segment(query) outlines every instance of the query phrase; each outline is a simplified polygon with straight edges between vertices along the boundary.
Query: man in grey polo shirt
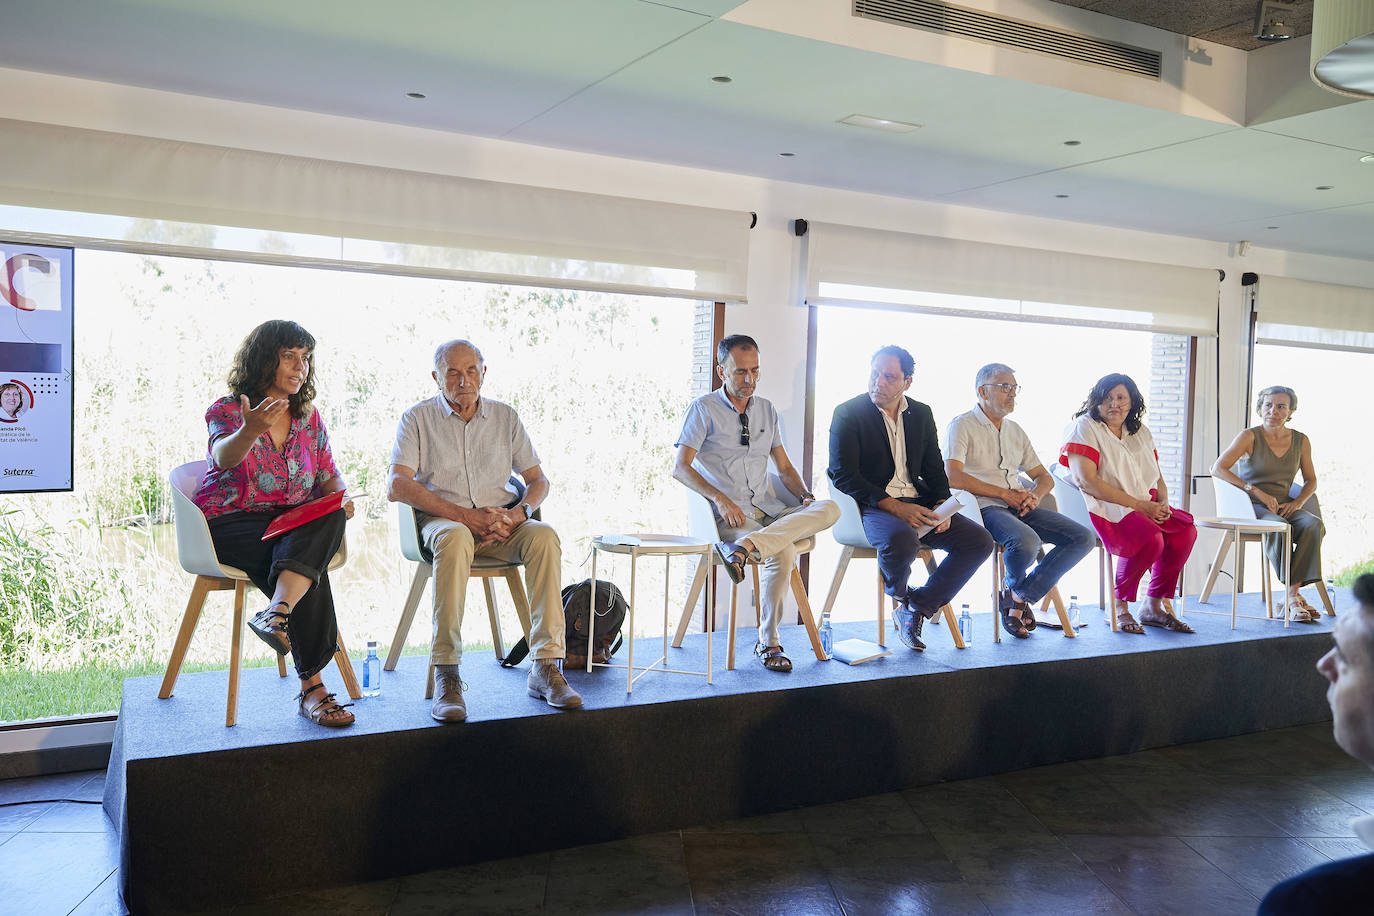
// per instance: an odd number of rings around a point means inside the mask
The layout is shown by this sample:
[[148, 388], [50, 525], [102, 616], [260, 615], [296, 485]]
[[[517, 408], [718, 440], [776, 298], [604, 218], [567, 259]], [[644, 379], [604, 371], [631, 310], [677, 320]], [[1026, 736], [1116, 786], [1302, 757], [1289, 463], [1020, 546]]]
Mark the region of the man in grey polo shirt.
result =
[[[512, 407], [479, 395], [487, 371], [480, 351], [467, 340], [452, 340], [438, 346], [432, 375], [439, 388], [437, 395], [406, 410], [400, 421], [391, 458], [388, 499], [408, 503], [420, 512], [421, 538], [434, 557], [434, 630], [431, 652], [435, 685], [431, 714], [437, 721], [454, 722], [467, 718], [459, 671], [462, 651], [461, 630], [467, 584], [474, 555], [523, 562], [531, 608], [530, 650], [534, 660], [527, 684], [528, 693], [562, 709], [582, 706], [582, 698], [568, 685], [558, 664], [564, 656], [564, 620], [560, 598], [561, 546], [553, 528], [530, 517], [547, 495], [550, 487], [526, 431]], [[508, 484], [512, 470], [519, 473], [528, 487], [522, 502]]]
[[[722, 543], [715, 545], [733, 582], [742, 582], [744, 564], [749, 558], [762, 564], [760, 628], [755, 652], [766, 669], [788, 673], [792, 667], [778, 640], [783, 603], [796, 561], [795, 543], [833, 526], [840, 516], [837, 504], [827, 500], [817, 501], [790, 461], [782, 444], [777, 414], [770, 402], [754, 395], [759, 376], [759, 353], [757, 343], [746, 335], [730, 335], [718, 344], [716, 370], [724, 386], [689, 405], [678, 441], [674, 478], [711, 501]], [[789, 506], [779, 498], [767, 468], [770, 456], [786, 489], [801, 500], [801, 506]]]
[[[979, 369], [975, 379], [977, 406], [952, 420], [947, 429], [945, 467], [950, 485], [975, 495], [985, 528], [1004, 549], [1004, 580], [999, 600], [1003, 628], [1017, 638], [1026, 638], [1037, 625], [1030, 606], [1041, 598], [1090, 551], [1096, 542], [1095, 533], [1039, 503], [1053, 488], [1053, 478], [1037, 457], [1024, 430], [1010, 418], [1019, 389], [1012, 368], [996, 362]], [[1030, 571], [1043, 541], [1056, 546]], [[1020, 481], [1023, 473], [1032, 480], [1029, 490]]]

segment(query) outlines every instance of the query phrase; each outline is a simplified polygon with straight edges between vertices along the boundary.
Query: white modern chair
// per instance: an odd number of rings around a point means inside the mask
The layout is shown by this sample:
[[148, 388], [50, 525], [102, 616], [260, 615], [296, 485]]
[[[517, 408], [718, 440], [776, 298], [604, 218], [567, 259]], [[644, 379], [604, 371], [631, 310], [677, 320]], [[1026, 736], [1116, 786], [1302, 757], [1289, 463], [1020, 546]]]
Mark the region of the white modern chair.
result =
[[[162, 699], [171, 697], [208, 593], [212, 591], [234, 590], [226, 724], [232, 727], [236, 722], [245, 598], [249, 579], [244, 571], [220, 563], [216, 556], [206, 518], [191, 498], [207, 470], [207, 461], [198, 461], [181, 465], [169, 472], [179, 561], [185, 571], [196, 576], [158, 696]], [[354, 670], [344, 648], [343, 637], [339, 634], [334, 658], [350, 698], [357, 699], [361, 696]], [[332, 570], [342, 566], [346, 559], [346, 544], [342, 544], [327, 568]], [[284, 657], [277, 656], [278, 675], [285, 678], [287, 674]]]
[[1098, 554], [1099, 590], [1099, 606], [1110, 613], [1112, 631], [1117, 632], [1118, 626], [1115, 611], [1114, 588], [1114, 558], [1096, 534], [1083, 494], [1068, 476], [1069, 472], [1057, 463], [1051, 472], [1055, 479], [1054, 494], [1057, 510], [1070, 519], [1094, 532]]
[[[713, 551], [711, 564], [699, 563], [691, 584], [672, 644], [675, 648], [680, 647], [703, 589], [722, 561]], [[719, 541], [719, 535], [712, 506], [706, 498], [688, 489], [689, 532], [691, 537], [705, 541]], [[800, 616], [818, 660], [825, 658], [809, 599], [798, 568], [794, 567], [790, 583]], [[727, 644], [727, 670], [734, 670], [735, 664], [738, 593], [739, 585], [732, 582]], [[756, 627], [761, 621], [758, 564], [751, 560], [746, 564], [752, 572], [753, 600]], [[786, 505], [799, 505], [800, 501], [785, 487], [777, 474], [771, 474], [774, 490]], [[798, 557], [815, 549], [815, 538], [808, 537], [794, 544]]]
[[[852, 498], [832, 485], [830, 489], [830, 498], [838, 504], [841, 512], [840, 519], [831, 531], [842, 549], [823, 610], [823, 616], [830, 612], [836, 600], [849, 562], [853, 559], [877, 558], [877, 551], [869, 542], [863, 529], [860, 509]], [[877, 631], [879, 644], [885, 646], [885, 637], [887, 617], [884, 583], [880, 570], [877, 574]], [[966, 648], [952, 608], [947, 604], [941, 608], [948, 629], [957, 648]], [[917, 556], [925, 563], [928, 575], [936, 568], [933, 553], [929, 548], [922, 547]]]
[[[994, 543], [991, 598], [994, 642], [1001, 643], [1001, 623], [1000, 594], [1005, 576], [1004, 549], [1000, 544]], [[1049, 591], [1041, 602], [1040, 612], [1043, 616], [1052, 604], [1055, 608], [1065, 637], [1074, 638], [1076, 634], [1068, 617], [1066, 608], [1056, 586]], [[952, 494], [961, 501], [959, 514], [978, 525], [984, 526], [976, 495], [959, 489]], [[1055, 512], [1056, 504], [1052, 494], [1047, 494], [1041, 505]], [[1045, 554], [1043, 548], [1039, 552], [1039, 558], [1043, 560]]]
[[[395, 669], [413, 622], [427, 583], [433, 574], [433, 556], [421, 541], [418, 518], [414, 509], [406, 503], [397, 503], [399, 535], [403, 557], [418, 564], [383, 668], [389, 672]], [[519, 572], [523, 564], [494, 558], [477, 556], [473, 561], [469, 577], [481, 579], [488, 610], [496, 659], [503, 663], [506, 655], [497, 608], [494, 577], [505, 578], [525, 637], [529, 638], [531, 626], [529, 603]], [[432, 699], [433, 693], [433, 663], [430, 663], [425, 682], [425, 699]], [[534, 518], [540, 517], [537, 509]]]
[[[1213, 475], [1212, 479], [1215, 495], [1216, 513], [1220, 518], [1252, 520], [1257, 517], [1250, 496], [1241, 489]], [[1235, 532], [1225, 529], [1199, 601], [1207, 602], [1228, 552], [1233, 547], [1241, 552], [1248, 543], [1261, 543], [1265, 535]], [[1274, 617], [1274, 600], [1269, 566], [1266, 560], [1262, 564], [1262, 598], [1270, 617]], [[1323, 578], [1315, 584], [1328, 616], [1335, 616], [1334, 608]], [[1237, 593], [1243, 592], [1244, 560], [1242, 555], [1237, 572], [1237, 581], [1233, 584]], [[1315, 494], [1305, 504], [1305, 509], [1320, 517], [1320, 507]], [[1290, 499], [1303, 489], [1301, 484], [1294, 483], [1289, 492]]]

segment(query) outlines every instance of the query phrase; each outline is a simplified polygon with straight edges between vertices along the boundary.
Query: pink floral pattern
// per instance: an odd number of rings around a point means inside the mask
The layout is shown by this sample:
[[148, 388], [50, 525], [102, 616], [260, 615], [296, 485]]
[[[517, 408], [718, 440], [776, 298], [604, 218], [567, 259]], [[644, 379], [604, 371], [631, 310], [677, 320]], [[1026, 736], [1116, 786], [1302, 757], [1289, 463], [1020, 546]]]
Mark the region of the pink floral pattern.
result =
[[279, 452], [273, 447], [269, 433], [261, 435], [240, 465], [230, 468], [216, 468], [208, 454], [217, 440], [238, 430], [244, 422], [237, 398], [227, 397], [214, 402], [205, 414], [208, 431], [207, 459], [211, 464], [192, 499], [208, 518], [239, 511], [269, 511], [299, 504], [310, 499], [317, 487], [338, 476], [325, 427], [317, 409], [306, 419], [293, 418], [284, 448]]

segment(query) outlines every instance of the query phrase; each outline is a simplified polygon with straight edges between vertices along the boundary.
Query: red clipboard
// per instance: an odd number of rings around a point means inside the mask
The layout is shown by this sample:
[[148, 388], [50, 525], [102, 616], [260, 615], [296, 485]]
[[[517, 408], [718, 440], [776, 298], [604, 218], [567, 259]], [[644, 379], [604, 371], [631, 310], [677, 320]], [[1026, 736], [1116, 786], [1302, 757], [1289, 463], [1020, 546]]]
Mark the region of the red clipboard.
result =
[[262, 536], [261, 540], [266, 540], [326, 515], [340, 508], [347, 495], [347, 491], [336, 491], [302, 504], [280, 514], [269, 525]]

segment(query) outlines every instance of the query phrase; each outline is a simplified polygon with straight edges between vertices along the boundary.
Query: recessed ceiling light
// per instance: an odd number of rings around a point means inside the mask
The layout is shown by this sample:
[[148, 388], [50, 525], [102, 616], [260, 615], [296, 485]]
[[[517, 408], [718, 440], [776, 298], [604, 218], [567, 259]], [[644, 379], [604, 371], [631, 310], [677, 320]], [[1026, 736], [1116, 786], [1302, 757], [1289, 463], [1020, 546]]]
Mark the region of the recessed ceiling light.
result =
[[793, 152], [781, 152], [778, 154], [782, 157], [794, 157], [796, 154]]
[[1362, 157], [1359, 161], [1362, 163], [1374, 163], [1374, 154], [1370, 154]]
[[896, 133], [907, 133], [919, 128], [923, 125], [918, 124], [859, 114], [852, 114], [837, 121], [839, 123]]
[[718, 75], [711, 78], [712, 82], [724, 84], [733, 82], [732, 77], [725, 75]]
[[1334, 186], [1326, 185], [1316, 186], [1315, 190], [1322, 190], [1320, 191], [1330, 190], [1334, 188]]
[[1063, 145], [1068, 146], [1076, 146], [1081, 145], [1081, 141], [1077, 140], [1068, 140], [1064, 141]]
[[1064, 199], [1069, 198], [1070, 195], [1061, 193], [1054, 196], [1058, 199]]
[[416, 100], [421, 100], [426, 98], [426, 94], [419, 92], [407, 92], [405, 97]]
[[1266, 226], [1267, 231], [1268, 230], [1276, 230], [1280, 228], [1280, 227], [1275, 225]]

